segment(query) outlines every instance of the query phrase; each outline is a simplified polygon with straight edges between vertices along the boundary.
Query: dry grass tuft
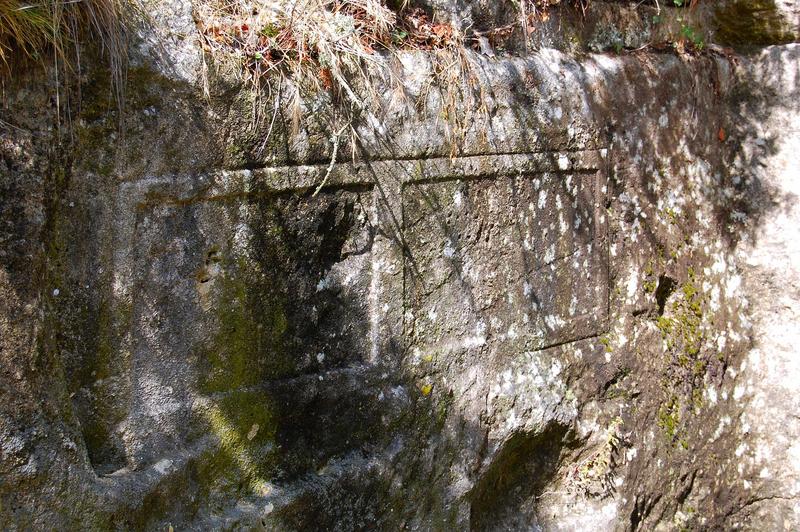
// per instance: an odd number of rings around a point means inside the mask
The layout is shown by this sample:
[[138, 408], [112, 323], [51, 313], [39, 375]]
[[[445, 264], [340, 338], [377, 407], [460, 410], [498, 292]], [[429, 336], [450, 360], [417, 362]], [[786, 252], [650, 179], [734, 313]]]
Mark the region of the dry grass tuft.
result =
[[135, 0], [0, 0], [0, 73], [10, 74], [26, 60], [43, 64], [53, 62], [57, 76], [61, 70], [80, 70], [80, 50], [77, 43], [89, 35], [98, 40], [109, 62], [119, 99], [123, 88], [127, 56], [126, 31], [128, 22], [136, 11]]

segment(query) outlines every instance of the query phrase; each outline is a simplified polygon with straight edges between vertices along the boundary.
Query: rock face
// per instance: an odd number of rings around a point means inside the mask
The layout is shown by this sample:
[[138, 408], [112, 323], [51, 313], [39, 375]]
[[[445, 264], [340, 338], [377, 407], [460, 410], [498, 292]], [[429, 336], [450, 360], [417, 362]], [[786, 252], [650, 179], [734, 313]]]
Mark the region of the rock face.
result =
[[[798, 46], [789, 44], [738, 57], [655, 54], [576, 54], [564, 39], [521, 56], [491, 58], [464, 50], [465, 68], [447, 83], [432, 84], [439, 67], [431, 53], [401, 53], [376, 82], [383, 99], [332, 155], [338, 114], [329, 95], [308, 96], [298, 110], [291, 98], [264, 100], [212, 68], [204, 85], [198, 45], [190, 39], [177, 39], [166, 29], [190, 24], [190, 2], [170, 2], [154, 8], [152, 35], [165, 35], [159, 47], [144, 38], [135, 42], [124, 116], [115, 111], [104, 72], [90, 71], [82, 78], [80, 111], [62, 123], [39, 74], [13, 82], [2, 114], [0, 234], [0, 526], [4, 529], [318, 529], [631, 530], [796, 528], [800, 522], [793, 362], [797, 228]], [[585, 37], [613, 19], [604, 5], [596, 18], [571, 29], [589, 51], [616, 48]], [[488, 20], [489, 4], [475, 2], [469, 9]]]

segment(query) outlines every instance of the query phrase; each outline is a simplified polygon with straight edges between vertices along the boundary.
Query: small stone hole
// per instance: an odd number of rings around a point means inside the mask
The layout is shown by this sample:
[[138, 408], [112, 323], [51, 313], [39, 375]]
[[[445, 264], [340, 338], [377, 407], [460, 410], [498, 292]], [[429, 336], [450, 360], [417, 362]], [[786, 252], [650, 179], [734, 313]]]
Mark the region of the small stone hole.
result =
[[663, 315], [665, 308], [666, 302], [669, 297], [674, 291], [677, 284], [677, 280], [665, 275], [661, 275], [659, 278], [655, 294], [659, 309], [658, 314]]

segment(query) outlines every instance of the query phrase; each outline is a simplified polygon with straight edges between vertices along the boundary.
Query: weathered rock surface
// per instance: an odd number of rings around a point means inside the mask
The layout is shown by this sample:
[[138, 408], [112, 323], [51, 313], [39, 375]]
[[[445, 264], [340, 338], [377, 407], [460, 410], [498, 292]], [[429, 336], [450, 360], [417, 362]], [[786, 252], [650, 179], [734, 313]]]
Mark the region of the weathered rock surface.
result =
[[[72, 125], [60, 123], [41, 78], [15, 81], [0, 117], [0, 243], [0, 526], [4, 529], [368, 529], [583, 530], [797, 528], [799, 521], [794, 372], [797, 251], [798, 46], [777, 46], [748, 57], [677, 57], [669, 54], [577, 55], [545, 47], [521, 57], [490, 58], [466, 51], [467, 67], [439, 86], [430, 84], [437, 65], [430, 55], [403, 53], [392, 66], [399, 88], [375, 74], [383, 98], [370, 119], [355, 124], [361, 157], [352, 161], [353, 140], [343, 139], [336, 164], [330, 165], [338, 116], [327, 94], [306, 99], [297, 125], [290, 99], [260, 101], [268, 119], [253, 120], [253, 92], [210, 68], [207, 99], [197, 44], [166, 29], [190, 27], [191, 3], [172, 1], [154, 9], [159, 44], [136, 42], [122, 137], [104, 73], [88, 72]], [[610, 22], [606, 5], [584, 32]], [[474, 17], [490, 17], [491, 4], [473, 3]]]

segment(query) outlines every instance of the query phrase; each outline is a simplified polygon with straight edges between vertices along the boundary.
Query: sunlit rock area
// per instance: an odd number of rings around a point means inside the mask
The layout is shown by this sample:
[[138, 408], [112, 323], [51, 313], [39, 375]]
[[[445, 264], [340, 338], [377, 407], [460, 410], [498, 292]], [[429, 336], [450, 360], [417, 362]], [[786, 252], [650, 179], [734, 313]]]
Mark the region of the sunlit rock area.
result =
[[[800, 530], [800, 83], [800, 7], [791, 0], [728, 1], [480, 0], [236, 0], [0, 3], [0, 493], [0, 530], [402, 530], [573, 531]], [[49, 42], [55, 24], [63, 24], [63, 40]]]

